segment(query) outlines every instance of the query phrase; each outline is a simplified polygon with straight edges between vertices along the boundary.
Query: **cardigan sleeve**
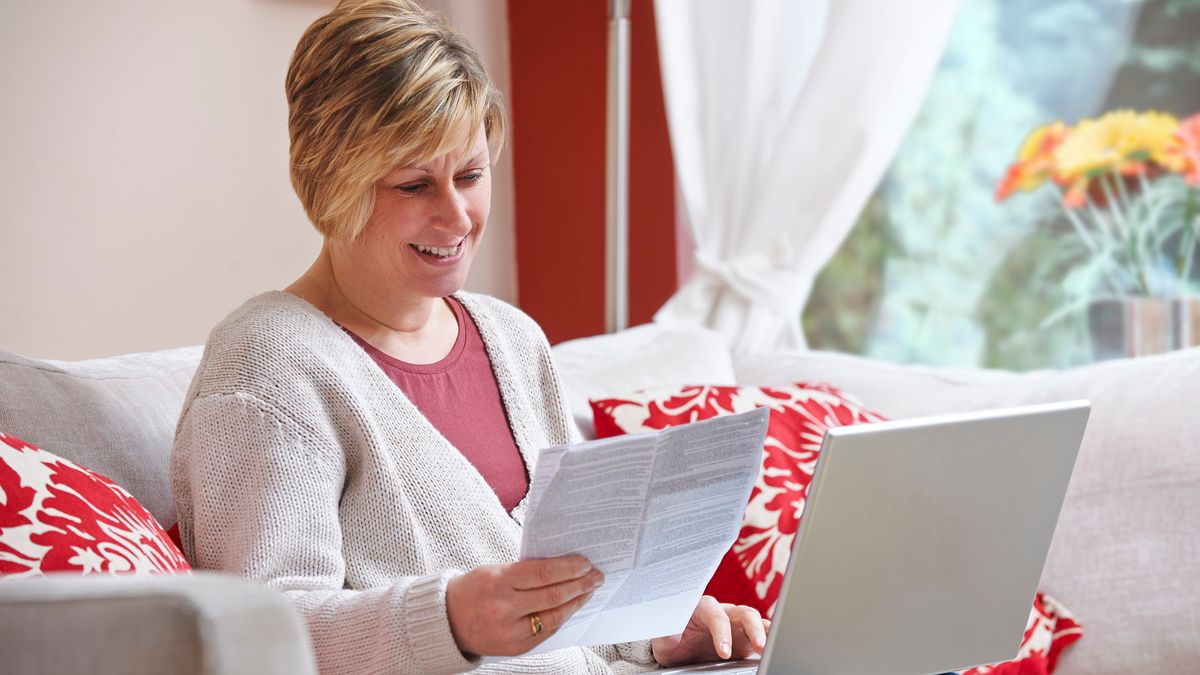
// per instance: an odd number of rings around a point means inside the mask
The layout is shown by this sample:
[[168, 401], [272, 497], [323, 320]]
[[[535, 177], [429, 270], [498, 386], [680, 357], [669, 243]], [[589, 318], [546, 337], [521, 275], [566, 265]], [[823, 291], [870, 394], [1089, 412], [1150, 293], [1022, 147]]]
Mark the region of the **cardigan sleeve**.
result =
[[449, 571], [436, 576], [398, 577], [390, 586], [360, 591], [346, 589], [339, 507], [346, 471], [343, 457], [330, 442], [317, 438], [257, 398], [241, 393], [213, 395], [193, 399], [181, 419], [170, 463], [185, 554], [195, 567], [221, 571], [261, 582], [284, 593], [306, 622], [322, 672], [458, 672], [478, 666], [478, 660], [467, 660], [457, 647], [450, 630], [445, 601], [447, 581], [457, 572]]

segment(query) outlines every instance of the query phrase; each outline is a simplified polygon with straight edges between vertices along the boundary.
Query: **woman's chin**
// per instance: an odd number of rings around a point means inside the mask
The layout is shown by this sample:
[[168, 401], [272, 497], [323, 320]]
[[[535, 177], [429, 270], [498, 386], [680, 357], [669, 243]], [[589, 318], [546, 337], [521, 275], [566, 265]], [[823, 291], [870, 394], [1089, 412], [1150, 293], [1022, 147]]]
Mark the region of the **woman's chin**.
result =
[[453, 294], [461, 290], [465, 284], [466, 278], [466, 274], [448, 275], [444, 278], [432, 280], [428, 283], [422, 284], [420, 291], [423, 296], [431, 298], [442, 298]]
[[469, 268], [469, 259], [460, 259], [457, 264], [435, 267], [423, 264], [409, 265], [395, 270], [396, 275], [395, 280], [409, 292], [429, 298], [438, 298], [453, 294], [461, 289], [466, 281]]

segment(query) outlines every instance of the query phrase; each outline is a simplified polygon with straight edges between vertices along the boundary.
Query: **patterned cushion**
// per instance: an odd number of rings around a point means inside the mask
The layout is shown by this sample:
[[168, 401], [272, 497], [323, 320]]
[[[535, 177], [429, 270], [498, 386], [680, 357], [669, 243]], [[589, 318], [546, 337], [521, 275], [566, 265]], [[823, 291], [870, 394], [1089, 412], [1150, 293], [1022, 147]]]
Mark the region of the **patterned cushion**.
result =
[[[721, 601], [752, 606], [769, 618], [776, 603], [825, 431], [831, 427], [885, 420], [839, 389], [824, 383], [800, 382], [783, 386], [703, 386], [665, 387], [643, 390], [626, 397], [591, 400], [597, 436], [602, 438], [628, 433], [638, 433], [764, 407], [771, 409], [760, 477], [752, 491], [738, 539], [720, 563], [705, 591]], [[1083, 631], [1071, 614], [1051, 597], [1037, 593], [1016, 660], [968, 670], [963, 675], [1041, 675], [1052, 672], [1063, 648], [1079, 639]]]
[[718, 567], [706, 591], [722, 601], [750, 605], [769, 617], [777, 598], [825, 430], [832, 427], [884, 419], [827, 384], [799, 383], [790, 386], [768, 387], [701, 386], [659, 388], [641, 391], [633, 396], [592, 401], [598, 437], [653, 430], [762, 407], [771, 408], [761, 474], [752, 492], [738, 539]]
[[1082, 628], [1070, 612], [1050, 596], [1040, 592], [1035, 595], [1034, 606], [1028, 621], [1017, 656], [1013, 660], [992, 665], [968, 669], [961, 675], [1041, 675], [1054, 672], [1059, 657], [1064, 648], [1078, 640], [1082, 635]]
[[190, 570], [188, 563], [157, 522], [130, 494], [104, 477], [13, 437], [0, 433], [0, 575], [37, 576], [51, 572], [108, 573], [175, 573]]

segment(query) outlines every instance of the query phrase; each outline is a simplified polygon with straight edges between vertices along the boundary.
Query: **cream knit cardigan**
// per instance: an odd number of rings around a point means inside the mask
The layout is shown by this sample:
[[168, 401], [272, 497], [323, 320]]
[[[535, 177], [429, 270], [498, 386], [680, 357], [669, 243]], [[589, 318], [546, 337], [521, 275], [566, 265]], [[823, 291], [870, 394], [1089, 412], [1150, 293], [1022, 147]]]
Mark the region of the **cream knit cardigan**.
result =
[[[172, 453], [171, 472], [184, 551], [194, 566], [239, 575], [281, 590], [306, 620], [321, 670], [327, 673], [447, 673], [477, 669], [480, 661], [466, 659], [455, 644], [446, 615], [445, 592], [448, 578], [476, 566], [517, 560], [526, 500], [507, 513], [483, 477], [430, 423], [358, 345], [317, 308], [287, 292], [270, 292], [251, 299], [213, 330], [183, 408]], [[488, 297], [461, 292], [458, 297], [477, 325], [493, 368], [512, 432], [530, 475], [539, 448], [572, 441], [576, 435], [545, 337], [531, 319], [513, 307]], [[653, 665], [648, 641], [615, 646], [567, 649], [478, 668], [487, 673], [604, 673], [643, 670]]]

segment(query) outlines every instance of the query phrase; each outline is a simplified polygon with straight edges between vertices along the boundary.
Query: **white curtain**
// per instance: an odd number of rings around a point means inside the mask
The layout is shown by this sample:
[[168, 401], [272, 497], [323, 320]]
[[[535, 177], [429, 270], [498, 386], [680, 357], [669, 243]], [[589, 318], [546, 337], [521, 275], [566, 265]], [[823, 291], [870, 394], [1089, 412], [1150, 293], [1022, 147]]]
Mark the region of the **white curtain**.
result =
[[696, 248], [693, 276], [654, 317], [661, 323], [701, 323], [722, 332], [737, 353], [806, 346], [799, 317], [818, 272], [837, 250], [890, 161], [915, 116], [952, 26], [959, 0], [656, 0], [657, 29], [669, 127], [680, 191]]

